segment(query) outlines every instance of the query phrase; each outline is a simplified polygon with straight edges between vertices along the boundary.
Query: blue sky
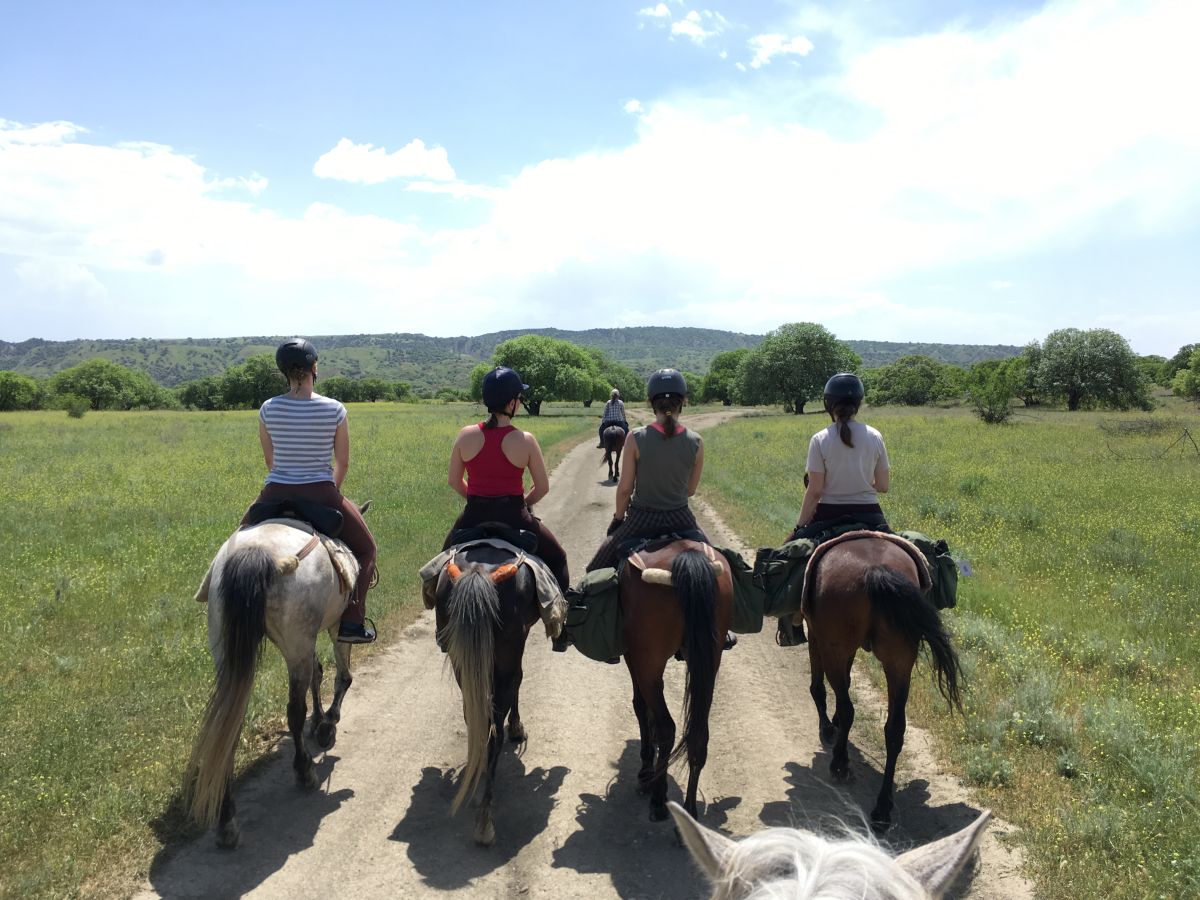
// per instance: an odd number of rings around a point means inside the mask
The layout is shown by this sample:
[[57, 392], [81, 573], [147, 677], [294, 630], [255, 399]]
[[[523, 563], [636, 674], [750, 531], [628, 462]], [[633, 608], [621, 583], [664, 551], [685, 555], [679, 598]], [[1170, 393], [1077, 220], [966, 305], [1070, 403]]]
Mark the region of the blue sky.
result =
[[605, 3], [572, 4], [44, 3], [10, 6], [0, 36], [0, 340], [410, 331], [449, 336], [508, 328], [688, 325], [763, 332], [788, 321], [819, 321], [844, 339], [1022, 344], [1063, 326], [1114, 328], [1139, 352], [1168, 354], [1200, 337], [1200, 118], [1194, 114], [1200, 5], [1188, 0], [987, 3], [883, 2]]

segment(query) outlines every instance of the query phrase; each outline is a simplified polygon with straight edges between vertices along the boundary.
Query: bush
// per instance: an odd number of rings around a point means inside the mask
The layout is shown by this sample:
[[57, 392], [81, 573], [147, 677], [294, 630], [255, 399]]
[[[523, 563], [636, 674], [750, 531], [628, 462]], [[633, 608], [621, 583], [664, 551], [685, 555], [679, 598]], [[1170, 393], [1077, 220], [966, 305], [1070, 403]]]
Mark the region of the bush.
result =
[[65, 408], [70, 418], [82, 418], [91, 407], [90, 401], [85, 398], [74, 395], [69, 395], [65, 400]]

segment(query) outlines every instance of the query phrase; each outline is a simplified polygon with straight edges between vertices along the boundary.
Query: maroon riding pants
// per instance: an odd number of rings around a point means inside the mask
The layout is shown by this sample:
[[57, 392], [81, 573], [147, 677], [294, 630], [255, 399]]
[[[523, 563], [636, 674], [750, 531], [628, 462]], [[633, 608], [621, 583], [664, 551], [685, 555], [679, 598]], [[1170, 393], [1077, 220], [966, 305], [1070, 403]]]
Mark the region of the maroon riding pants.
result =
[[[350, 549], [359, 563], [360, 571], [348, 604], [343, 614], [343, 621], [361, 624], [364, 619], [366, 594], [375, 570], [376, 554], [376, 545], [372, 535], [357, 507], [343, 496], [331, 480], [304, 484], [284, 484], [270, 483], [265, 486], [255, 502], [273, 502], [293, 497], [341, 510], [343, 518], [343, 527], [339, 537]], [[246, 525], [245, 516], [241, 524]]]

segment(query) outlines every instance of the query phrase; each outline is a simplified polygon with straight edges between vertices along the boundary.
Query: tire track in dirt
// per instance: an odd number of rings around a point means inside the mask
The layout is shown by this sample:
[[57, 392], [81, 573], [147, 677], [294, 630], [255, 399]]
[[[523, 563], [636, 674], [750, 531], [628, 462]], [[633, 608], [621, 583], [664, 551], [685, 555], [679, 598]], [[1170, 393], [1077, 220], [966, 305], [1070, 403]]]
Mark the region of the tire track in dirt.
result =
[[[520, 751], [508, 750], [500, 760], [495, 803], [496, 845], [486, 850], [471, 843], [472, 810], [448, 816], [456, 769], [466, 757], [460, 694], [433, 639], [432, 614], [426, 613], [388, 649], [359, 668], [344, 710], [336, 748], [318, 760], [321, 788], [308, 794], [294, 787], [288, 741], [236, 789], [243, 841], [235, 852], [218, 851], [210, 835], [161, 854], [138, 897], [407, 897], [425, 896], [599, 898], [695, 898], [708, 892], [669, 825], [649, 823], [647, 799], [636, 793], [637, 735], [628, 670], [588, 660], [574, 651], [555, 655], [538, 626], [527, 648], [520, 710], [530, 738]], [[830, 785], [827, 755], [816, 738], [804, 648], [777, 649], [768, 624], [760, 635], [747, 635], [723, 660], [713, 711], [709, 760], [701, 779], [703, 822], [740, 837], [769, 825], [854, 821], [873, 802], [883, 761], [871, 746], [881, 744], [883, 705], [864, 677], [856, 682], [859, 716], [852, 737], [852, 782]], [[978, 812], [956, 780], [940, 774], [927, 737], [911, 724], [897, 774], [896, 821], [888, 840], [899, 848], [952, 832]], [[605, 482], [599, 452], [589, 440], [572, 450], [553, 473], [551, 494], [536, 509], [569, 550], [572, 574], [581, 574], [612, 514], [614, 486]], [[996, 839], [1000, 825], [992, 827], [978, 876], [962, 896], [974, 898], [1032, 897], [1015, 858]], [[715, 542], [741, 546], [701, 499], [696, 505], [703, 526]], [[666, 676], [668, 702], [677, 719], [682, 705], [683, 664], [671, 663]], [[738, 413], [729, 410], [688, 419], [700, 431]]]

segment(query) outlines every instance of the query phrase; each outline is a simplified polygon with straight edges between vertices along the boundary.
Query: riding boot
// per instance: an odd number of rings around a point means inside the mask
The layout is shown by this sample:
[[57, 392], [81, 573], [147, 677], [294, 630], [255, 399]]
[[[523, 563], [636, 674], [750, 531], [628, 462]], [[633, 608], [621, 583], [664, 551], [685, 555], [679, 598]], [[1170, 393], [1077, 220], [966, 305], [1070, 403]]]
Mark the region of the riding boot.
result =
[[776, 642], [780, 647], [787, 647], [798, 646], [808, 642], [804, 632], [803, 625], [794, 626], [791, 618], [786, 616], [778, 619]]

